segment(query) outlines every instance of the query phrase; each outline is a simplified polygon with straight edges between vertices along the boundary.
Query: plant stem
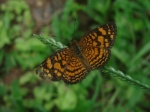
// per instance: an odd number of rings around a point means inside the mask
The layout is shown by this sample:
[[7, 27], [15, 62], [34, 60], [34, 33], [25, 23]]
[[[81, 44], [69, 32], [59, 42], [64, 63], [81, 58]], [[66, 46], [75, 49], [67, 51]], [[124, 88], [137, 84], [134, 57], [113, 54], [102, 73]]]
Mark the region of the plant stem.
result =
[[[138, 81], [132, 78], [128, 75], [126, 75], [120, 71], [118, 70], [113, 69], [115, 68], [106, 67], [106, 66], [102, 68], [102, 72], [109, 74], [111, 76], [119, 78], [119, 79], [127, 82], [133, 85], [135, 85], [140, 88], [150, 91], [150, 87], [149, 86]], [[63, 49], [61, 48], [68, 47], [64, 45], [59, 42], [56, 42], [54, 39], [50, 38], [44, 38], [44, 37], [40, 35], [36, 35], [34, 33], [34, 36], [36, 36], [42, 43], [46, 45], [51, 46], [55, 49], [53, 50]]]

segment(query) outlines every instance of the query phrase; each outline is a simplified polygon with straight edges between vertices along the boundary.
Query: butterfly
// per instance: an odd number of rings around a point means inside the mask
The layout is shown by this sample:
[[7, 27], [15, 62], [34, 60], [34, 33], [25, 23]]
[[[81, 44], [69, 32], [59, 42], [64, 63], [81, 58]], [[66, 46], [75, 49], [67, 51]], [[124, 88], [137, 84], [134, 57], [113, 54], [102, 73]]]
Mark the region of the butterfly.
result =
[[100, 68], [105, 65], [108, 61], [110, 57], [111, 53], [111, 49], [114, 44], [115, 39], [117, 30], [116, 25], [115, 23], [107, 23], [107, 24], [100, 26], [90, 31], [81, 38], [80, 41], [76, 41], [76, 40], [71, 41], [70, 47], [64, 48], [56, 52], [52, 55], [50, 56], [39, 65], [36, 70], [36, 74], [38, 74], [41, 78], [45, 79], [49, 79], [53, 81], [57, 81], [62, 80], [66, 83], [71, 84], [75, 84], [83, 80], [91, 70], [97, 69]]

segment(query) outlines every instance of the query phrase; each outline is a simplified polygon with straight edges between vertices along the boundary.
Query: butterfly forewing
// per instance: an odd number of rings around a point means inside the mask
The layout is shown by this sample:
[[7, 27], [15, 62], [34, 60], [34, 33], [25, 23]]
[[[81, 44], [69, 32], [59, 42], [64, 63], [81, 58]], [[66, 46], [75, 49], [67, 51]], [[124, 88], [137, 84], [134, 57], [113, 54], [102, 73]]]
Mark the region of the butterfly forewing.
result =
[[83, 36], [79, 42], [79, 45], [82, 47], [91, 47], [91, 46], [93, 47], [97, 46], [95, 47], [106, 48], [111, 48], [114, 43], [114, 42], [116, 35], [116, 25], [113, 23], [110, 23], [103, 25], [96, 28], [92, 30]]
[[60, 50], [55, 53], [49, 57], [44, 61], [41, 64], [37, 69], [36, 72], [41, 78], [45, 79], [49, 79], [53, 81], [56, 81], [61, 79], [63, 74], [64, 74], [66, 64], [68, 63], [69, 58], [71, 54], [71, 52], [69, 48], [64, 48]]

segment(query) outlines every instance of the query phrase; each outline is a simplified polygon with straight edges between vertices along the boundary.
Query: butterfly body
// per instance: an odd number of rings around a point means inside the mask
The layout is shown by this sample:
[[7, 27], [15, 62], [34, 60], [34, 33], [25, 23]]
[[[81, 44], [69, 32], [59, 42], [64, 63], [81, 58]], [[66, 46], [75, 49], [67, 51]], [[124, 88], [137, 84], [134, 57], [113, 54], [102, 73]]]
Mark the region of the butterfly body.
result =
[[73, 40], [71, 44], [71, 48], [73, 53], [72, 55], [76, 56], [83, 64], [87, 69], [89, 72], [91, 69], [91, 68], [89, 64], [85, 58], [84, 54], [82, 53], [84, 49], [84, 48], [79, 45], [77, 41]]
[[92, 70], [97, 69], [105, 65], [105, 63], [109, 60], [111, 53], [110, 49], [111, 49], [114, 43], [115, 38], [116, 34], [116, 25], [113, 23], [109, 23], [104, 25], [103, 25], [92, 30], [83, 36], [79, 42], [78, 42], [74, 40], [71, 42], [71, 46], [67, 48], [64, 48], [58, 51], [49, 57], [44, 61], [41, 64], [37, 69], [36, 72], [41, 77], [44, 79], [49, 79], [53, 81], [57, 81], [62, 80], [66, 83], [73, 84], [77, 83], [84, 79], [88, 73]]

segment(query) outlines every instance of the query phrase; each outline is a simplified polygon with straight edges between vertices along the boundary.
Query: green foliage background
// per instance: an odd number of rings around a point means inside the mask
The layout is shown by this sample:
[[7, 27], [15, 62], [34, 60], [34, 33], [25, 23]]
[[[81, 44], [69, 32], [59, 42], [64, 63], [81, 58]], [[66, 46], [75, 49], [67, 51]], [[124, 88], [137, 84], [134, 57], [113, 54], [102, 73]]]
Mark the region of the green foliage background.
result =
[[[86, 78], [81, 83], [74, 85], [67, 85], [62, 82], [54, 82], [41, 80], [35, 73], [35, 67], [39, 65], [46, 57], [53, 53], [51, 46], [45, 46], [36, 38], [31, 34], [33, 34], [32, 30], [35, 24], [33, 20], [27, 3], [23, 0], [10, 0], [0, 5], [0, 112], [26, 112], [30, 111], [41, 112], [93, 112], [150, 112], [150, 94], [147, 92], [131, 85], [127, 83], [111, 77], [107, 74], [104, 74], [97, 70], [90, 72]], [[50, 30], [54, 33], [56, 40], [61, 42], [66, 45], [69, 45], [70, 40], [74, 37], [80, 37], [85, 33], [85, 29], [88, 30], [114, 20], [117, 25], [117, 36], [116, 41], [112, 50], [112, 55], [110, 60], [107, 65], [119, 70], [127, 74], [143, 83], [150, 85], [150, 37], [150, 13], [149, 0], [97, 0], [87, 0], [87, 4], [80, 4], [72, 0], [67, 0], [61, 17], [58, 17], [58, 13], [54, 14], [51, 24], [48, 25], [42, 28], [41, 32], [44, 37], [50, 37]], [[80, 11], [84, 12], [92, 22], [81, 27], [82, 22], [79, 14], [77, 13]], [[74, 20], [70, 21], [71, 18], [77, 18], [77, 22], [75, 23], [77, 31], [74, 31]]]

